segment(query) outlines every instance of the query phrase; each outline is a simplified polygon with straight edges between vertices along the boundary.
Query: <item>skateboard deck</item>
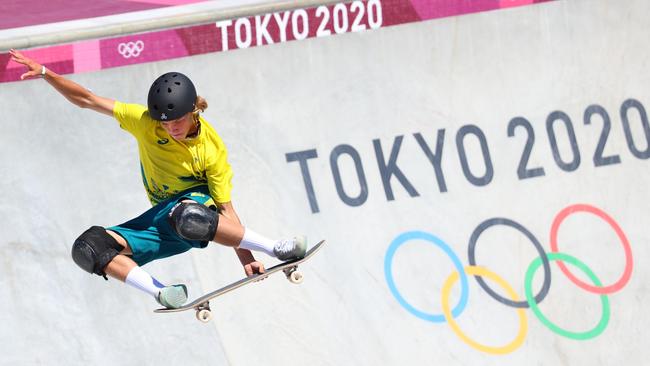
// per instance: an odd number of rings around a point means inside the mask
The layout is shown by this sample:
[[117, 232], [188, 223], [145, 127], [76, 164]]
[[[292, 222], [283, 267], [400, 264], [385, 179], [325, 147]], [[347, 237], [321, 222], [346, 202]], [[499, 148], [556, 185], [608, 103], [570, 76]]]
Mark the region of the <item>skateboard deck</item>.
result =
[[194, 300], [179, 308], [160, 308], [153, 311], [157, 313], [168, 313], [185, 311], [195, 309], [197, 319], [203, 322], [207, 322], [211, 320], [212, 316], [209, 302], [213, 299], [245, 285], [261, 280], [277, 272], [283, 271], [288, 280], [296, 285], [303, 281], [303, 275], [298, 270], [298, 266], [310, 258], [324, 245], [325, 241], [322, 240], [308, 250], [303, 258], [286, 261], [269, 268], [263, 274], [255, 274], [232, 283], [226, 286], [204, 295]]

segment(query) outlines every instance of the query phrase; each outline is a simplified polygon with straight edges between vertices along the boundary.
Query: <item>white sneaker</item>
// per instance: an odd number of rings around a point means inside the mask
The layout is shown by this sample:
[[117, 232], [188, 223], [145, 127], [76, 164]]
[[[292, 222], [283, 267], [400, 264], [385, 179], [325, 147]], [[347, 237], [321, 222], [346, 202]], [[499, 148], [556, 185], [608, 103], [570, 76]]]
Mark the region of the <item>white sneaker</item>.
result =
[[187, 300], [187, 289], [185, 285], [177, 285], [167, 286], [161, 289], [156, 299], [159, 303], [167, 308], [178, 308], [182, 306]]
[[281, 260], [284, 261], [295, 259], [303, 258], [305, 255], [307, 247], [307, 241], [305, 236], [298, 236], [291, 239], [286, 239], [280, 240], [274, 245], [273, 251], [276, 257]]

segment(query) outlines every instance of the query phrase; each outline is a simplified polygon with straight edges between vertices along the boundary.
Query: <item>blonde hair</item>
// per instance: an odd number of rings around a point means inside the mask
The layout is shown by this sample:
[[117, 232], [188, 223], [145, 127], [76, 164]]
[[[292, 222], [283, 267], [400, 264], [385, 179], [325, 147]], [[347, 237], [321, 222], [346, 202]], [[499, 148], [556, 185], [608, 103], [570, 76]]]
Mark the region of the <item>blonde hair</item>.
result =
[[193, 111], [194, 114], [198, 114], [203, 112], [207, 109], [208, 105], [207, 101], [202, 97], [201, 96], [197, 96], [195, 103], [195, 107]]
[[193, 111], [192, 112], [194, 121], [198, 123], [199, 119], [199, 114], [203, 112], [207, 109], [208, 105], [207, 101], [202, 97], [197, 95], [197, 97], [195, 103], [195, 107]]

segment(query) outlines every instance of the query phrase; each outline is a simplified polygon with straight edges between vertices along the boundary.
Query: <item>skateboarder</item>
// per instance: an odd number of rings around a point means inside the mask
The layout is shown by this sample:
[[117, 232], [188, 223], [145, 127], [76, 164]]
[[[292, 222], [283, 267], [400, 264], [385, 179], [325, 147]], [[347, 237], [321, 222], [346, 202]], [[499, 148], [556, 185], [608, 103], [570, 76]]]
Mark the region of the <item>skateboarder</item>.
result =
[[149, 199], [153, 206], [141, 215], [123, 224], [106, 228], [94, 225], [80, 235], [73, 244], [71, 254], [76, 264], [84, 270], [104, 277], [108, 275], [152, 295], [160, 304], [168, 308], [179, 308], [187, 299], [187, 290], [184, 284], [165, 286], [140, 267], [151, 261], [182, 253], [192, 248], [205, 248], [210, 241], [233, 247], [248, 276], [264, 272], [264, 265], [255, 259], [250, 250], [259, 251], [283, 261], [304, 256], [306, 251], [306, 238], [299, 236], [291, 239], [273, 240], [242, 226], [231, 201], [231, 168], [227, 160], [227, 150], [222, 140], [209, 123], [199, 114], [207, 109], [207, 101], [198, 95], [192, 82], [187, 76], [177, 72], [165, 73], [155, 80], [148, 91], [147, 106], [125, 103], [96, 95], [80, 85], [59, 75], [17, 51], [10, 50], [11, 60], [28, 67], [21, 79], [41, 77], [72, 103], [82, 108], [87, 108], [115, 118], [121, 127], [135, 137], [138, 143], [142, 179]]

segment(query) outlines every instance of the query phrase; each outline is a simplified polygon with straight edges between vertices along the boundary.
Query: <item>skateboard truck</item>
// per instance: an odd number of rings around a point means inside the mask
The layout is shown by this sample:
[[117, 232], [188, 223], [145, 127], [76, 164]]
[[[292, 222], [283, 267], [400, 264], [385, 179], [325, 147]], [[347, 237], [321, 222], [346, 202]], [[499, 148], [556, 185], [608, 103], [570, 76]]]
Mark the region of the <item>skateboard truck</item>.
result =
[[298, 266], [295, 266], [283, 269], [283, 271], [286, 277], [290, 282], [295, 284], [299, 284], [303, 282], [304, 278], [301, 272], [298, 271]]
[[196, 307], [196, 318], [200, 321], [205, 323], [209, 322], [212, 318], [212, 315], [209, 301], [204, 303], [200, 304]]

